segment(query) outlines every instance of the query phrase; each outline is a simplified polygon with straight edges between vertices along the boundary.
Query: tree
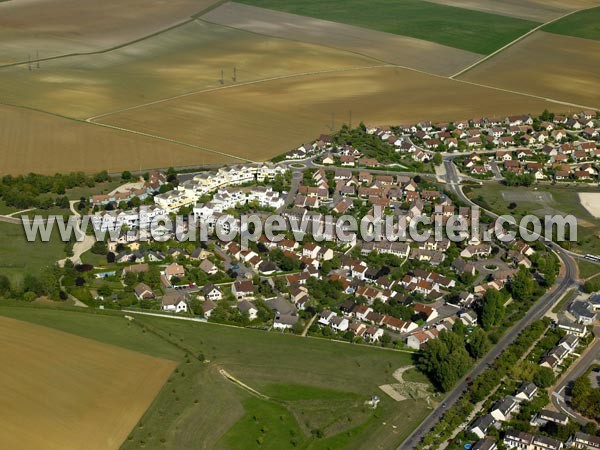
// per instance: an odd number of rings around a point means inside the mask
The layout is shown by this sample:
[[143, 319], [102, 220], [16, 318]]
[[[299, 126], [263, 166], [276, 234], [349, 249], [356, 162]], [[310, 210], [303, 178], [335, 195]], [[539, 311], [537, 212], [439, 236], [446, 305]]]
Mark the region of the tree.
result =
[[521, 301], [530, 299], [534, 292], [535, 286], [535, 282], [530, 273], [526, 268], [522, 267], [515, 275], [509, 284], [509, 290], [513, 297], [517, 300]]
[[93, 245], [91, 249], [91, 252], [98, 255], [107, 255], [108, 251], [108, 248], [106, 243], [102, 241], [98, 241], [93, 244]]
[[6, 297], [10, 295], [11, 289], [11, 284], [9, 278], [5, 275], [0, 275], [0, 297]]
[[438, 166], [442, 165], [443, 161], [442, 155], [439, 153], [435, 153], [433, 157], [432, 161], [434, 165]]
[[132, 175], [130, 171], [123, 171], [121, 175], [121, 179], [125, 181], [128, 181], [132, 179]]
[[551, 386], [555, 382], [555, 377], [553, 372], [551, 368], [545, 367], [538, 367], [534, 375], [533, 382], [538, 386], [542, 388], [546, 388]]
[[504, 316], [504, 308], [501, 294], [496, 289], [488, 289], [484, 297], [482, 306], [479, 313], [479, 320], [484, 330], [488, 330], [500, 323]]
[[383, 332], [385, 333], [381, 336], [380, 340], [383, 345], [386, 346], [392, 342], [392, 340], [391, 336], [387, 333]]
[[420, 369], [428, 376], [434, 385], [444, 392], [448, 391], [467, 371], [471, 364], [471, 360], [461, 337], [452, 332], [442, 331], [439, 335], [437, 339], [429, 341], [427, 346], [418, 357], [417, 364]]
[[490, 348], [490, 343], [488, 339], [487, 335], [484, 331], [480, 329], [475, 329], [471, 334], [468, 341], [467, 345], [467, 349], [471, 357], [475, 359], [478, 359], [482, 357], [487, 353]]

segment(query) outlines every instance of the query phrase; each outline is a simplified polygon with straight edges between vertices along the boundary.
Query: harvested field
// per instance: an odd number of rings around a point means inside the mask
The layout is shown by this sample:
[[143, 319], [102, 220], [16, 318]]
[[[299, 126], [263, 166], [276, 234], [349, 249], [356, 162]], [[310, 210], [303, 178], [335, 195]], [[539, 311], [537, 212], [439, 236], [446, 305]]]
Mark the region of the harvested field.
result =
[[0, 64], [4, 64], [27, 61], [28, 53], [34, 59], [38, 51], [41, 58], [45, 58], [69, 53], [101, 50], [144, 37], [187, 20], [193, 15], [202, 11], [214, 4], [217, 0], [174, 0], [166, 2], [161, 0], [129, 0], [125, 2], [118, 0], [14, 0], [0, 3]]
[[579, 193], [579, 198], [582, 205], [591, 215], [600, 220], [600, 193]]
[[600, 104], [600, 42], [538, 31], [515, 45], [462, 75], [458, 78], [493, 86], [516, 90], [550, 98], [597, 108]]
[[520, 112], [540, 113], [544, 108], [557, 109], [555, 104], [529, 97], [494, 90], [408, 70], [389, 68], [366, 69], [284, 79], [206, 92], [108, 116], [99, 120], [104, 123], [180, 139], [184, 141], [226, 151], [238, 155], [252, 155], [253, 159], [267, 159], [299, 145], [323, 132], [330, 132], [331, 114], [335, 114], [334, 128], [339, 128], [343, 122], [347, 122], [351, 109], [354, 126], [362, 121], [368, 124], [399, 124], [425, 120], [457, 120], [487, 115], [498, 116]]
[[471, 64], [481, 57], [478, 54], [423, 40], [307, 17], [230, 2], [213, 9], [201, 18], [206, 21], [262, 34], [311, 43], [353, 52], [390, 63], [440, 75], [450, 75]]
[[489, 13], [503, 15], [541, 22], [546, 22], [561, 16], [569, 12], [584, 8], [588, 8], [598, 4], [595, 0], [570, 0], [566, 1], [556, 0], [427, 0], [431, 2], [451, 6], [475, 10]]
[[221, 70], [224, 69], [224, 85], [234, 85], [232, 69], [236, 68], [236, 83], [306, 72], [370, 66], [381, 63], [365, 57], [325, 47], [273, 38], [217, 25], [194, 21], [138, 43], [103, 54], [61, 58], [41, 63], [41, 68], [28, 71], [27, 66], [14, 66], [0, 69], [0, 85], [4, 102], [28, 106], [76, 118], [86, 118], [160, 99], [220, 86]]
[[364, 0], [237, 0], [241, 3], [306, 16], [317, 18], [430, 41], [480, 54], [489, 54], [534, 28], [538, 23], [521, 19], [467, 9], [454, 7], [418, 0], [370, 0], [367, 8]]
[[0, 447], [13, 450], [45, 449], [50, 450], [105, 450], [118, 449], [153, 400], [175, 366], [174, 362], [155, 358], [93, 341], [47, 328], [2, 317], [0, 321], [0, 359], [11, 364], [4, 364], [0, 376], [0, 405], [2, 413], [2, 426], [0, 430]]
[[93, 173], [106, 169], [110, 172], [119, 172], [126, 169], [137, 170], [146, 168], [231, 163], [234, 159], [199, 149], [72, 120], [21, 108], [0, 106], [0, 174], [22, 174], [31, 172], [47, 174], [53, 174], [58, 172], [81, 171]]

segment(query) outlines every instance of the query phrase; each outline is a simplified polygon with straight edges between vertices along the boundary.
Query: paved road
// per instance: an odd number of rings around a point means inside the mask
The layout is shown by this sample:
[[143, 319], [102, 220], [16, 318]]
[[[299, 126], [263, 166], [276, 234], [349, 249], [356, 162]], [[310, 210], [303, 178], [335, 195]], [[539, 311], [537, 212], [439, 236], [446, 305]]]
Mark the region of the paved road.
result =
[[[565, 413], [572, 419], [583, 425], [590, 421], [579, 414], [568, 406], [565, 400], [566, 393], [565, 392], [566, 388], [578, 378], [584, 374], [600, 355], [600, 339], [596, 339], [592, 346], [586, 352], [583, 356], [577, 359], [568, 374], [558, 385], [551, 395], [551, 401], [556, 409]], [[598, 337], [600, 334], [600, 327], [596, 326], [593, 333]]]
[[[445, 402], [448, 408], [455, 404], [461, 397], [468, 386], [467, 378], [472, 379], [485, 371], [502, 352], [515, 340], [519, 333], [535, 321], [541, 319], [545, 314], [562, 296], [567, 290], [577, 282], [576, 278], [577, 270], [576, 264], [570, 256], [556, 244], [546, 243], [555, 252], [564, 263], [565, 271], [564, 276], [558, 279], [554, 289], [543, 296], [531, 307], [522, 320], [516, 323], [506, 331], [500, 340], [485, 357], [480, 360], [475, 366], [454, 388], [446, 397]], [[409, 450], [414, 448], [421, 440], [441, 419], [445, 411], [442, 407], [437, 407], [421, 424], [400, 446], [398, 450]], [[460, 184], [460, 177], [456, 168], [451, 159], [447, 158], [444, 162], [446, 166], [448, 189], [455, 193], [462, 201], [471, 206], [476, 206], [462, 191]], [[497, 215], [482, 208], [481, 209], [495, 219]]]

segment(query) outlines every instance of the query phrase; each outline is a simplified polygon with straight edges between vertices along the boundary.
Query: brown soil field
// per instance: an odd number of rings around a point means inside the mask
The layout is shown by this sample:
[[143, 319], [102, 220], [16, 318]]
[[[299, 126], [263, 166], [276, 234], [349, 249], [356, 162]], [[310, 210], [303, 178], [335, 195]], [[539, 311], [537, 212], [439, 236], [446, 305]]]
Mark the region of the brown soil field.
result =
[[460, 76], [461, 79], [542, 96], [595, 108], [600, 107], [600, 42], [538, 31], [510, 48]]
[[37, 52], [43, 58], [75, 52], [93, 51], [103, 49], [141, 38], [182, 22], [212, 6], [218, 0], [101, 0], [12, 0], [0, 3], [0, 64], [27, 61], [28, 54], [35, 59]]
[[200, 18], [206, 21], [266, 35], [312, 43], [358, 53], [381, 61], [440, 75], [451, 75], [482, 57], [478, 54], [418, 39], [302, 16], [230, 2], [213, 9]]
[[119, 172], [126, 169], [132, 170], [178, 166], [198, 165], [235, 162], [234, 159], [194, 148], [72, 120], [30, 110], [0, 105], [0, 174], [22, 174], [31, 172], [47, 174], [53, 174], [58, 172], [81, 171], [93, 173], [106, 169], [110, 172]]
[[32, 107], [71, 117], [85, 118], [177, 95], [220, 86], [221, 69], [225, 71], [224, 75], [225, 85], [233, 84], [233, 69], [235, 65], [237, 83], [304, 72], [371, 66], [380, 62], [362, 56], [325, 47], [273, 38], [209, 23], [194, 21], [132, 45], [102, 54], [61, 58], [41, 63], [40, 68], [29, 71], [26, 65], [0, 68], [0, 92], [4, 102]]
[[175, 367], [175, 362], [155, 358], [40, 326], [2, 317], [0, 321], [0, 360], [4, 362], [0, 375], [0, 448], [18, 450], [44, 449], [49, 450], [117, 450], [151, 403]]
[[592, 7], [598, 5], [597, 1], [593, 0], [484, 0], [427, 0], [434, 3], [486, 12], [541, 22], [545, 22], [561, 16], [571, 11]]
[[174, 138], [239, 155], [252, 155], [253, 159], [266, 159], [282, 153], [324, 132], [330, 132], [331, 114], [335, 114], [335, 130], [348, 120], [352, 110], [353, 126], [361, 122], [378, 125], [411, 123], [420, 120], [458, 120], [485, 115], [498, 116], [519, 113], [539, 113], [545, 108], [554, 110], [565, 107], [534, 98], [491, 89], [403, 69], [389, 67], [365, 69], [285, 79], [211, 91], [105, 117], [99, 120], [113, 125]]

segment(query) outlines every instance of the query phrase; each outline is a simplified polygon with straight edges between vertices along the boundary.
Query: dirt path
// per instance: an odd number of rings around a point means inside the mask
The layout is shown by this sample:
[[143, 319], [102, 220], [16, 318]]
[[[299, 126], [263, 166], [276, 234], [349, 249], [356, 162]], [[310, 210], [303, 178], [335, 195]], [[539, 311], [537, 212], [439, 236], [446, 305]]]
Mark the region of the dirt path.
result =
[[302, 337], [306, 337], [310, 327], [311, 327], [317, 316], [317, 314], [315, 314], [309, 321], [301, 334]]
[[223, 369], [219, 369], [219, 373], [225, 378], [247, 391], [253, 395], [260, 398], [264, 400], [273, 400], [267, 396], [252, 388], [233, 376]]
[[[90, 250], [96, 241], [95, 237], [92, 235], [85, 235], [82, 240], [79, 240], [82, 236], [79, 228], [75, 227], [74, 229], [76, 234], [76, 241], [73, 247], [73, 256], [66, 258], [57, 261], [59, 267], [64, 267], [66, 260], [70, 260], [76, 265], [82, 263], [81, 259], [81, 255]], [[75, 204], [80, 203], [77, 201], [70, 201], [70, 210], [74, 216], [78, 218], [78, 222], [81, 216], [75, 207]]]

